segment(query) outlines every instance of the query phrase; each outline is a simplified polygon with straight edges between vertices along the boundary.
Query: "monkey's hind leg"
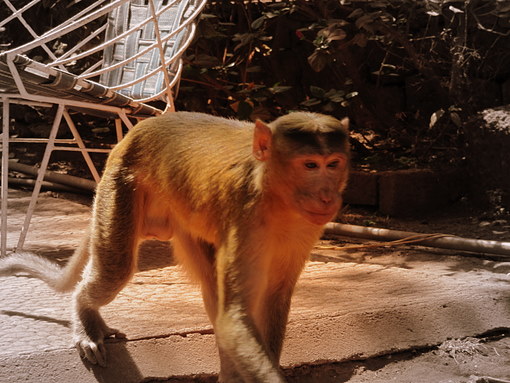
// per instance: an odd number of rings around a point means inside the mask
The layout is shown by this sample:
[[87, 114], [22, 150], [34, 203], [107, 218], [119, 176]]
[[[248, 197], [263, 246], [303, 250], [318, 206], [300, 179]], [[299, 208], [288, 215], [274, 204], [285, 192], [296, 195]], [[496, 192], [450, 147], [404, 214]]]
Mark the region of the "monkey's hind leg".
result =
[[112, 178], [111, 174], [105, 173], [106, 180], [99, 185], [94, 206], [90, 244], [90, 260], [85, 269], [82, 281], [78, 285], [74, 294], [74, 314], [73, 323], [74, 341], [81, 355], [94, 364], [106, 366], [106, 352], [104, 344], [104, 339], [113, 335], [117, 337], [123, 337], [122, 333], [107, 326], [99, 312], [100, 307], [110, 303], [126, 284], [133, 274], [137, 260], [138, 242], [136, 219], [135, 195], [133, 186], [121, 175], [115, 174]]

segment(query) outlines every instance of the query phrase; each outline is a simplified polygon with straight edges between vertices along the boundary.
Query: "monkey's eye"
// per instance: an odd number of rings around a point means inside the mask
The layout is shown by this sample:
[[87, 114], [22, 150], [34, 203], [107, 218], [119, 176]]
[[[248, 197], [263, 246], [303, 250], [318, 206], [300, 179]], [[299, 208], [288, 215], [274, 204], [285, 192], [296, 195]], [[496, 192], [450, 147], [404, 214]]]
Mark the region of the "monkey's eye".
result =
[[334, 160], [336, 161], [333, 161], [327, 164], [327, 167], [331, 169], [335, 169], [339, 166], [340, 162], [339, 160]]
[[307, 162], [303, 165], [308, 169], [314, 169], [318, 168], [318, 164], [315, 162]]

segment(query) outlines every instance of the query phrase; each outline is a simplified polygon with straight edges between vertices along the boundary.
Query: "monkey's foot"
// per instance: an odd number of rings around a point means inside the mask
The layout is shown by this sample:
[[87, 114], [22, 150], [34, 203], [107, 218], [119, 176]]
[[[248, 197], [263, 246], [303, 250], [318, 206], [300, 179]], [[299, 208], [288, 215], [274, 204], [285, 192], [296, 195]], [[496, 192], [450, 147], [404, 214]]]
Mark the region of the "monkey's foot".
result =
[[106, 367], [106, 349], [104, 343], [104, 339], [113, 337], [117, 339], [125, 339], [126, 335], [118, 330], [108, 327], [104, 327], [101, 332], [102, 334], [95, 340], [83, 333], [76, 334], [74, 337], [75, 345], [81, 357], [93, 364], [97, 364], [103, 367]]
[[103, 339], [96, 341], [92, 341], [89, 337], [84, 337], [79, 339], [75, 336], [75, 345], [79, 353], [82, 358], [87, 360], [93, 364], [98, 364], [104, 367], [106, 366], [106, 352]]
[[104, 338], [112, 338], [112, 337], [116, 339], [125, 339], [127, 338], [126, 334], [117, 329], [108, 327], [105, 330], [105, 334]]

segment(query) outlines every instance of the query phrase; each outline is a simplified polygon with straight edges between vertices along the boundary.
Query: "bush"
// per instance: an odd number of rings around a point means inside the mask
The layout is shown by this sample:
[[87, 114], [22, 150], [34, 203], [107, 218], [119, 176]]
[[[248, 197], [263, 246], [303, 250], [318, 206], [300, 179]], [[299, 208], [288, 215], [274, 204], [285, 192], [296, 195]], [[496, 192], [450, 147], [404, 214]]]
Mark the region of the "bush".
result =
[[463, 158], [462, 126], [466, 117], [482, 107], [501, 103], [501, 83], [508, 80], [510, 74], [509, 23], [510, 7], [494, 0], [477, 2], [461, 1], [455, 2], [435, 0], [421, 1], [335, 1], [323, 0], [267, 2], [244, 2], [240, 1], [210, 3], [201, 19], [198, 36], [188, 54], [178, 102], [181, 109], [195, 110], [245, 119], [270, 119], [294, 109], [303, 109], [331, 114], [340, 117], [348, 115], [353, 123], [353, 146], [362, 162], [389, 162], [392, 167], [408, 167], [449, 163], [456, 164]]

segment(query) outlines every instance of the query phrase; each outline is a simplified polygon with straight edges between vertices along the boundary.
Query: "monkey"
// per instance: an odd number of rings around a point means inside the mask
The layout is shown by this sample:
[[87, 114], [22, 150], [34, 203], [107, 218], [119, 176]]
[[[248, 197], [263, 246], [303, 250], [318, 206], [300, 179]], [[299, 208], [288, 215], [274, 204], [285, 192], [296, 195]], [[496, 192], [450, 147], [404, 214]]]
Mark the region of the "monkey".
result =
[[342, 204], [342, 194], [348, 178], [350, 156], [348, 121], [310, 112], [292, 112], [269, 123], [241, 121], [192, 112], [171, 112], [139, 122], [111, 151], [93, 201], [91, 222], [82, 242], [63, 269], [50, 261], [31, 253], [16, 253], [0, 260], [0, 276], [23, 272], [41, 279], [58, 292], [73, 291], [73, 338], [80, 355], [91, 364], [106, 365], [105, 338], [126, 336], [118, 330], [109, 328], [99, 313], [99, 308], [112, 301], [129, 280], [137, 268], [138, 246], [145, 239], [171, 240], [175, 258], [201, 287], [205, 309], [213, 326], [220, 357], [219, 382], [285, 382], [279, 364], [293, 291], [311, 250], [321, 235], [325, 224], [336, 217]]

